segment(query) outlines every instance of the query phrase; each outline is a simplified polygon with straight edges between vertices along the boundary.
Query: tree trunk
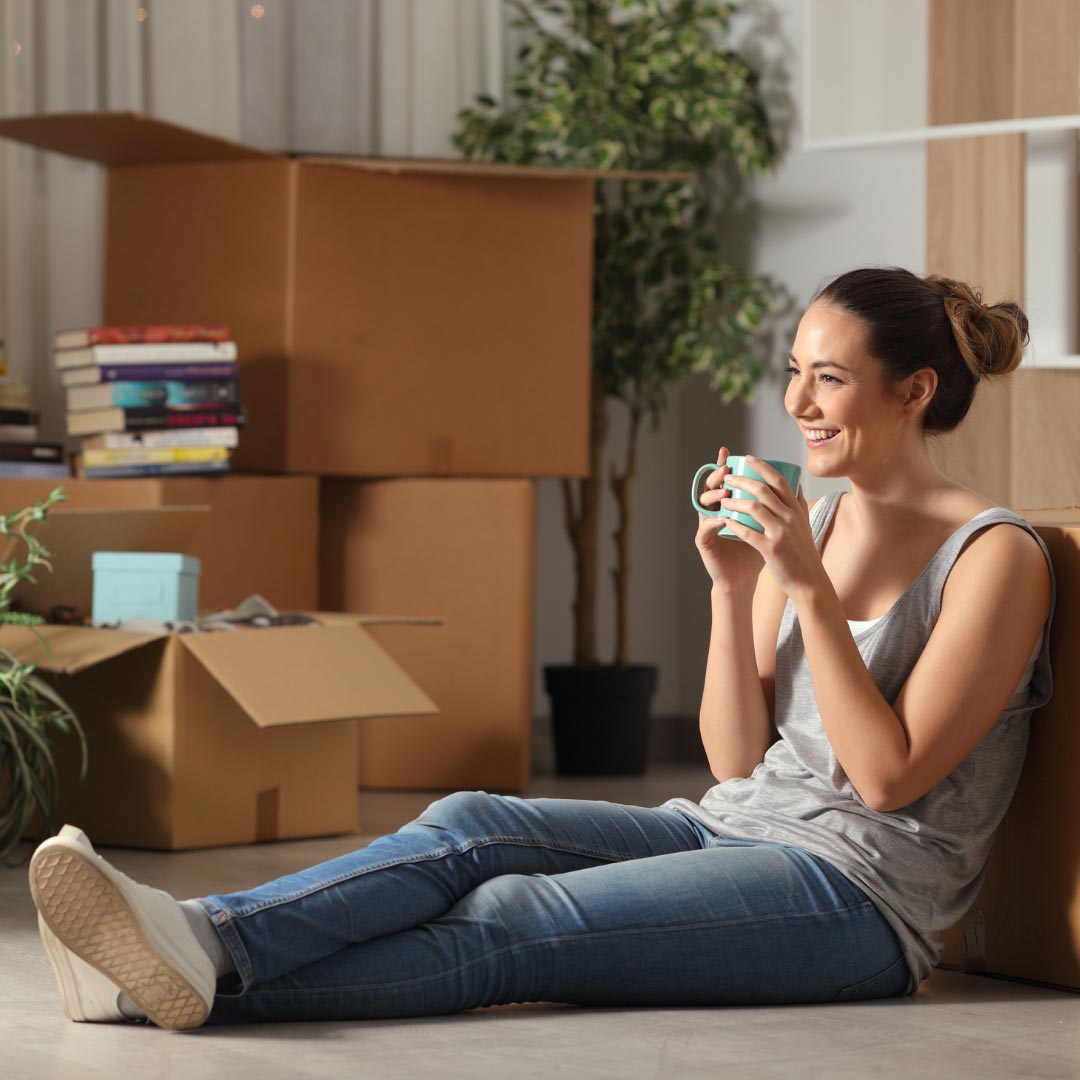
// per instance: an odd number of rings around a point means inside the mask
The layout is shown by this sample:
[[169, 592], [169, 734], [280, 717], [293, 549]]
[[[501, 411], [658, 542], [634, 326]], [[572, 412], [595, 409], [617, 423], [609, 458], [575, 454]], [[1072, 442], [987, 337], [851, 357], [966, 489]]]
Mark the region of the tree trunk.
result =
[[[574, 605], [574, 667], [596, 667], [596, 611], [598, 544], [602, 459], [607, 431], [605, 390], [602, 381], [594, 370], [591, 384], [589, 475], [580, 481], [562, 480], [565, 525], [574, 551], [576, 579]], [[574, 485], [579, 492], [578, 505], [574, 505]]]
[[620, 475], [612, 465], [610, 475], [611, 489], [616, 498], [619, 512], [618, 526], [612, 535], [616, 548], [616, 565], [612, 572], [616, 602], [616, 650], [614, 663], [618, 666], [625, 666], [628, 662], [628, 590], [630, 569], [629, 548], [629, 534], [632, 485], [636, 476], [636, 454], [640, 415], [632, 408], [624, 473]]

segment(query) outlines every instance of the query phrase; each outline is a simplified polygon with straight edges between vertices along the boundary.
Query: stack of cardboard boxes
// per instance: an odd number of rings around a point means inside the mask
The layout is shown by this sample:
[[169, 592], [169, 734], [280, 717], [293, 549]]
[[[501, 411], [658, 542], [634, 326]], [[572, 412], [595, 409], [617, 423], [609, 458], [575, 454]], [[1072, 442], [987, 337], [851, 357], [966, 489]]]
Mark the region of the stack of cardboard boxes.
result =
[[[212, 521], [194, 553], [203, 560], [202, 608], [230, 605], [257, 591], [279, 607], [434, 617], [440, 626], [382, 625], [366, 629], [438, 704], [438, 714], [401, 719], [376, 716], [359, 724], [356, 779], [360, 786], [524, 791], [530, 778], [534, 478], [583, 476], [588, 465], [594, 171], [493, 166], [472, 163], [280, 156], [220, 140], [134, 113], [28, 116], [0, 121], [0, 136], [108, 166], [104, 324], [224, 322], [232, 329], [248, 423], [229, 478], [78, 482], [66, 485], [73, 505], [210, 504]], [[37, 491], [0, 486], [0, 507], [25, 505]]]

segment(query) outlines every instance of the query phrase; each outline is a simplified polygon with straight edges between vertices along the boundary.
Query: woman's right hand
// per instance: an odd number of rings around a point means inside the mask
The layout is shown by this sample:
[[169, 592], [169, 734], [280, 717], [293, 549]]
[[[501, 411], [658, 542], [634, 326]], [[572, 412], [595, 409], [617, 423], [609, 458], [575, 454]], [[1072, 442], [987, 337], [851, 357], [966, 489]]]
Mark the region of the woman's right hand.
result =
[[[698, 513], [699, 525], [695, 540], [698, 551], [714, 585], [727, 589], [754, 588], [764, 563], [764, 558], [749, 544], [730, 537], [724, 538], [716, 535], [725, 518], [711, 517]], [[722, 498], [731, 494], [731, 488], [724, 488], [724, 481], [730, 471], [726, 463], [729, 453], [727, 447], [721, 447], [716, 461], [722, 468], [707, 472], [703, 491], [698, 500], [702, 506], [711, 509], [719, 509]]]

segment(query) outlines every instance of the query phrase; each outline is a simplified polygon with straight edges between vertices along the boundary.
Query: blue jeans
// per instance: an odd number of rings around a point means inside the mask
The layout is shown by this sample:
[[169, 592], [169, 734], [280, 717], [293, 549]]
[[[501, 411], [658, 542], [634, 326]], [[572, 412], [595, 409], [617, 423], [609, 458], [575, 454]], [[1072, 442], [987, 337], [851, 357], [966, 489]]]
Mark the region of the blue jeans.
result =
[[200, 898], [238, 969], [221, 980], [208, 1023], [384, 1018], [445, 1014], [498, 1004], [543, 1001], [591, 1005], [704, 1005], [829, 1002], [897, 996], [905, 990], [909, 973], [895, 933], [864, 892], [826, 861], [788, 844], [719, 838], [678, 810], [571, 799], [524, 798], [462, 790], [433, 802], [418, 818], [366, 847], [248, 891]]

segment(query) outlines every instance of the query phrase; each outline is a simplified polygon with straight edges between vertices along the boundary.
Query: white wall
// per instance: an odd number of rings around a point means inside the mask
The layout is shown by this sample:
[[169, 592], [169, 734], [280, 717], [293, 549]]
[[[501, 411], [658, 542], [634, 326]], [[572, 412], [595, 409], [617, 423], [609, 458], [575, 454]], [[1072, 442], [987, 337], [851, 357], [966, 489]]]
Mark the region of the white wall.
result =
[[[698, 464], [715, 459], [720, 447], [806, 463], [806, 449], [797, 427], [782, 408], [786, 376], [778, 373], [758, 387], [754, 405], [723, 405], [700, 375], [676, 388], [660, 431], [643, 439], [631, 545], [631, 662], [659, 664], [662, 676], [653, 706], [656, 716], [697, 716], [709, 636], [708, 580], [693, 543], [697, 519], [689, 501], [689, 483]], [[773, 369], [781, 368], [802, 308], [822, 280], [848, 269], [868, 263], [900, 265], [924, 273], [925, 152], [922, 144], [884, 149], [820, 152], [789, 151], [774, 175], [753, 185], [756, 205], [739, 214], [727, 232], [733, 257], [783, 283], [796, 299], [769, 352]], [[571, 610], [573, 579], [571, 552], [563, 531], [557, 480], [538, 482], [534, 710], [539, 717], [550, 715], [541, 672], [544, 664], [569, 662], [572, 654]], [[781, 128], [798, 120], [803, 33], [801, 0], [771, 0], [772, 15], [762, 4], [740, 19], [737, 34], [758, 57], [775, 91], [789, 84], [797, 114], [790, 117], [779, 98], [769, 106]], [[601, 661], [610, 662], [614, 636], [610, 582], [601, 581], [599, 641]], [[811, 499], [845, 483], [805, 477], [804, 490]], [[614, 499], [604, 496], [602, 529], [606, 536], [615, 523]], [[619, 444], [622, 417], [612, 408], [612, 446]], [[611, 548], [606, 542], [601, 552], [610, 559]]]

